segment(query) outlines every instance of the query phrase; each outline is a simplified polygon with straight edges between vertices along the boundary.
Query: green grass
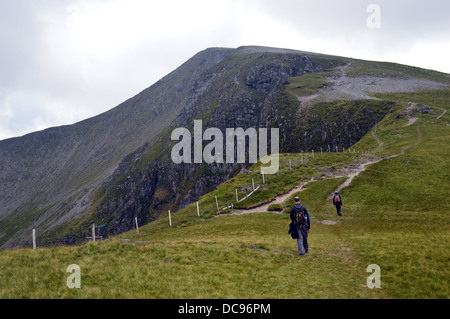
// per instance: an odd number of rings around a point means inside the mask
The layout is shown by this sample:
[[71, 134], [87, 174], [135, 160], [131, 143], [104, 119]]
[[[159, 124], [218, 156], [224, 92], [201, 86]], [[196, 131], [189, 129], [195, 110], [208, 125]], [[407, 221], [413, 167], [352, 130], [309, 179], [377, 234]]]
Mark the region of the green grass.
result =
[[[319, 220], [330, 219], [337, 220], [333, 214], [335, 210], [331, 202], [327, 201], [327, 196], [333, 192], [336, 188], [346, 180], [346, 177], [341, 177], [339, 178], [330, 178], [310, 183], [306, 185], [307, 189], [306, 191], [300, 191], [291, 195], [283, 204], [284, 207], [292, 207], [294, 204], [294, 197], [298, 196], [301, 200], [301, 203], [305, 205], [314, 219]], [[324, 190], [328, 190], [325, 193]]]
[[286, 84], [286, 88], [288, 93], [296, 96], [305, 96], [310, 95], [316, 93], [318, 89], [322, 88], [326, 85], [327, 81], [326, 80], [326, 76], [330, 73], [308, 73], [301, 76], [288, 78], [289, 83]]
[[[351, 232], [349, 239], [366, 260], [374, 260], [386, 272], [383, 281], [384, 287], [393, 297], [406, 298], [449, 298], [448, 279], [449, 246], [448, 242], [450, 205], [448, 199], [450, 195], [448, 188], [450, 166], [447, 159], [449, 155], [448, 148], [441, 148], [450, 142], [449, 135], [436, 138], [436, 127], [422, 127], [423, 141], [418, 145], [409, 149], [405, 155], [379, 163], [360, 178], [356, 178], [351, 186], [343, 191], [343, 196], [349, 204], [345, 206], [344, 214], [352, 217], [353, 223], [342, 228], [342, 232]], [[357, 228], [353, 224], [363, 226]]]
[[363, 60], [354, 59], [350, 67], [346, 71], [347, 76], [351, 77], [364, 76], [372, 76], [402, 78], [409, 77], [422, 78], [445, 83], [450, 84], [450, 75], [432, 70], [428, 70], [416, 67], [386, 62], [365, 61]]
[[[301, 154], [281, 154], [280, 159], [281, 174], [267, 176], [265, 189], [256, 191], [242, 206], [250, 206], [285, 192], [303, 181], [322, 177], [318, 169], [345, 167], [373, 156], [401, 155], [368, 166], [341, 194], [343, 201], [342, 217], [338, 217], [332, 204], [325, 199], [345, 178], [328, 178], [308, 183], [305, 190], [293, 195], [277, 207], [286, 208], [292, 206], [292, 196], [299, 195], [310, 212], [312, 223], [309, 239], [310, 251], [304, 259], [296, 255], [296, 242], [288, 234], [289, 214], [276, 212], [233, 215], [238, 209], [224, 211], [225, 215], [215, 216], [215, 195], [221, 206], [235, 201], [235, 188], [240, 198], [251, 185], [251, 178], [260, 185], [259, 163], [250, 169], [250, 174], [239, 174], [200, 199], [201, 216], [197, 218], [196, 203], [172, 214], [172, 228], [166, 216], [139, 228], [139, 235], [133, 230], [104, 241], [71, 247], [7, 250], [0, 252], [0, 298], [367, 298], [449, 298], [449, 238], [450, 212], [449, 163], [450, 127], [444, 124], [450, 119], [447, 113], [438, 121], [433, 120], [450, 101], [440, 93], [426, 92], [417, 96], [424, 105], [433, 101], [434, 114], [418, 114], [419, 120], [410, 126], [405, 126], [408, 120], [391, 113], [378, 123], [376, 136], [384, 145], [379, 151], [371, 154], [351, 153], [325, 153], [313, 159], [311, 153], [305, 154], [301, 164]], [[375, 263], [381, 268], [381, 289], [368, 289], [366, 267]], [[70, 274], [65, 270], [72, 263], [81, 267], [81, 289], [68, 289], [65, 283]], [[367, 150], [377, 143], [370, 131], [354, 148]], [[404, 103], [404, 95], [389, 97]], [[332, 225], [323, 224], [324, 220], [336, 222]], [[121, 243], [120, 239], [129, 239], [132, 243]]]
[[[1, 259], [7, 266], [1, 270], [7, 279], [2, 281], [0, 295], [4, 298], [242, 298], [348, 298], [371, 297], [373, 292], [368, 290], [362, 285], [365, 274], [362, 267], [353, 262], [348, 262], [353, 252], [335, 236], [326, 235], [325, 225], [314, 225], [315, 234], [311, 239], [312, 246], [309, 258], [301, 260], [295, 254], [295, 242], [287, 234], [288, 216], [265, 213], [239, 216], [222, 216], [187, 227], [174, 228], [160, 233], [153, 233], [147, 245], [122, 244], [115, 240], [73, 248], [69, 247], [31, 251], [27, 249], [14, 251], [2, 255]], [[65, 282], [69, 274], [65, 272], [66, 267], [74, 262], [81, 267], [81, 289], [67, 289]], [[291, 284], [294, 277], [297, 285]], [[138, 239], [147, 235], [143, 232]]]
[[[406, 102], [413, 101], [417, 103], [421, 103], [432, 106], [436, 107], [436, 105], [440, 109], [444, 109], [449, 110], [450, 106], [448, 102], [450, 94], [450, 87], [449, 89], [433, 90], [421, 90], [416, 92], [408, 93], [377, 93], [371, 94], [375, 97], [400, 101]], [[437, 116], [440, 112], [437, 109]]]
[[[350, 233], [349, 240], [365, 260], [375, 261], [384, 270], [383, 289], [393, 298], [449, 298], [448, 264], [450, 255], [448, 239], [450, 203], [449, 178], [450, 166], [448, 160], [449, 156], [450, 128], [432, 120], [448, 105], [449, 95], [443, 91], [425, 91], [409, 95], [392, 93], [389, 97], [398, 101], [414, 101], [434, 106], [434, 115], [420, 115], [420, 119], [413, 125], [405, 127], [406, 119], [386, 118], [379, 126], [379, 138], [385, 142], [384, 147], [392, 153], [398, 153], [404, 147], [404, 155], [380, 162], [355, 179], [350, 187], [344, 189], [342, 193], [345, 199], [344, 215], [351, 217], [352, 222], [342, 225], [341, 232]], [[440, 120], [447, 123], [449, 118], [447, 114]]]

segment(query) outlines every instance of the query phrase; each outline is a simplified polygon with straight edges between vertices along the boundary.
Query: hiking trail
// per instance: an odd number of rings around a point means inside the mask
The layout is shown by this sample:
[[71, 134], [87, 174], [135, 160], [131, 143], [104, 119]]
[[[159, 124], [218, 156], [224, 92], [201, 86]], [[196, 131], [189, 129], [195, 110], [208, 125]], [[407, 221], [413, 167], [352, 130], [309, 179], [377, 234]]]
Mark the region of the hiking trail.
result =
[[[350, 185], [354, 178], [366, 170], [367, 166], [373, 164], [380, 162], [384, 160], [394, 158], [405, 154], [406, 150], [418, 144], [422, 141], [422, 134], [418, 125], [417, 130], [418, 137], [416, 142], [407, 146], [401, 148], [400, 153], [384, 157], [369, 158], [366, 162], [355, 165], [354, 164], [344, 169], [346, 174], [337, 174], [325, 173], [327, 178], [331, 178], [348, 177], [346, 181], [338, 186], [327, 198], [327, 200], [332, 200], [335, 191], [340, 192], [344, 188]], [[264, 203], [258, 206], [247, 209], [241, 209], [230, 214], [233, 215], [239, 215], [260, 212], [265, 212], [282, 213], [275, 211], [269, 211], [268, 207], [273, 204], [282, 204], [287, 199], [294, 194], [301, 191], [306, 190], [305, 185], [316, 180], [312, 177], [309, 181], [305, 181], [284, 194], [276, 196], [273, 200]], [[374, 131], [371, 133], [381, 148], [384, 143], [375, 135]]]
[[447, 110], [443, 109], [445, 110], [435, 119], [438, 120], [439, 119], [446, 114]]
[[[371, 160], [367, 162], [360, 165], [358, 169], [354, 172], [348, 175], [349, 178], [335, 190], [335, 191], [339, 192], [342, 189], [350, 185], [354, 178], [366, 169], [367, 165], [374, 164], [383, 160], [388, 159], [394, 158], [405, 154], [406, 150], [421, 143], [422, 139], [422, 134], [419, 127], [418, 125], [417, 128], [418, 137], [416, 142], [407, 146], [401, 148], [400, 154], [396, 154]], [[334, 194], [334, 190], [328, 197], [327, 200], [332, 200]], [[382, 142], [376, 138], [377, 142], [381, 143], [382, 146]], [[372, 133], [375, 139], [375, 137], [374, 132], [372, 130]]]
[[[382, 157], [370, 157], [363, 163], [353, 164], [343, 169], [345, 174], [334, 174], [325, 170], [321, 172], [325, 174], [326, 178], [332, 178], [347, 177], [346, 181], [338, 186], [333, 192], [328, 195], [327, 200], [331, 200], [333, 198], [335, 191], [339, 192], [344, 188], [350, 185], [354, 178], [366, 170], [367, 166], [373, 164], [380, 162], [384, 160], [394, 158], [405, 154], [406, 150], [421, 143], [422, 141], [422, 134], [418, 125], [417, 128], [417, 132], [418, 136], [416, 142], [401, 148], [399, 154]], [[285, 200], [294, 194], [308, 189], [304, 187], [309, 183], [317, 180], [313, 177], [309, 181], [305, 181], [283, 194], [275, 196], [276, 197], [269, 201], [248, 209], [238, 209], [227, 215], [238, 215], [261, 212], [267, 212], [280, 213], [282, 212], [268, 210], [269, 206], [273, 204], [283, 204]], [[378, 148], [381, 149], [384, 144], [376, 135], [374, 130], [370, 133], [378, 144]], [[347, 65], [342, 68], [341, 72], [345, 75], [345, 68], [349, 66]], [[436, 118], [438, 119], [444, 115], [447, 112], [445, 111]], [[406, 126], [413, 124], [416, 120], [412, 123], [408, 123]], [[330, 225], [336, 223], [330, 221]]]
[[[308, 184], [309, 183], [314, 181], [314, 178], [312, 178], [308, 181], [306, 181], [295, 187], [289, 191], [283, 194], [279, 195], [278, 195], [271, 201], [255, 207], [248, 209], [244, 209], [239, 212], [240, 213], [235, 213], [235, 215], [239, 215], [243, 214], [259, 212], [269, 212], [268, 207], [273, 204], [281, 204], [287, 199], [295, 193], [305, 190], [304, 186]], [[271, 211], [276, 213], [278, 213], [275, 211]]]

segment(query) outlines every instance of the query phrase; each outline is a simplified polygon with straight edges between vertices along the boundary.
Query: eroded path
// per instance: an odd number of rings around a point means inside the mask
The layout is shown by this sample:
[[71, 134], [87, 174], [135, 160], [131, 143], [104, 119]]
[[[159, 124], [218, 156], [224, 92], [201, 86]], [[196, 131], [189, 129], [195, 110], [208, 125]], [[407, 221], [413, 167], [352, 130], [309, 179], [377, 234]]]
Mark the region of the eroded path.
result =
[[[338, 186], [326, 199], [330, 201], [333, 197], [335, 191], [340, 191], [351, 184], [354, 178], [366, 170], [369, 165], [377, 163], [387, 159], [394, 158], [405, 154], [406, 150], [421, 143], [422, 141], [422, 134], [420, 130], [420, 126], [417, 126], [417, 134], [418, 136], [416, 142], [407, 146], [402, 147], [399, 154], [383, 157], [368, 157], [365, 163], [353, 164], [348, 167], [344, 168], [341, 172], [333, 173], [326, 170], [319, 172], [321, 173], [325, 173], [325, 178], [331, 178], [348, 177], [345, 182]], [[268, 207], [273, 204], [281, 204], [292, 195], [305, 189], [306, 184], [316, 181], [313, 177], [309, 181], [305, 181], [284, 194], [277, 196], [271, 201], [249, 209], [245, 209], [235, 210], [231, 215], [237, 215], [260, 212], [269, 212]], [[385, 144], [376, 136], [374, 131], [372, 131], [373, 138], [377, 141], [379, 148], [380, 148]], [[445, 111], [437, 117], [441, 117], [447, 112]]]
[[348, 178], [345, 182], [338, 186], [336, 190], [331, 193], [327, 198], [327, 200], [331, 200], [333, 197], [335, 191], [339, 192], [340, 191], [344, 188], [350, 185], [354, 178], [364, 171], [366, 170], [367, 166], [381, 161], [385, 159], [391, 157], [386, 157], [384, 158], [378, 158], [370, 160], [364, 163], [359, 165], [358, 168], [349, 174], [348, 173]]
[[447, 110], [445, 110], [435, 119], [438, 120], [439, 119], [446, 114]]
[[[348, 176], [347, 180], [336, 188], [327, 198], [327, 200], [331, 200], [335, 191], [339, 192], [344, 188], [350, 185], [354, 178], [366, 170], [369, 165], [377, 163], [387, 159], [394, 158], [404, 154], [408, 148], [419, 144], [422, 140], [422, 135], [419, 126], [417, 128], [418, 137], [416, 143], [401, 148], [400, 154], [397, 154], [385, 157], [377, 157], [369, 158], [366, 162], [358, 164], [354, 164], [342, 170], [344, 174], [325, 172], [326, 178], [338, 178]], [[260, 212], [269, 212], [268, 207], [273, 204], [281, 204], [292, 195], [298, 192], [305, 190], [305, 187], [308, 183], [316, 181], [313, 178], [308, 181], [303, 182], [286, 193], [277, 196], [271, 201], [250, 209], [242, 209], [231, 214], [237, 215]], [[384, 143], [374, 136], [381, 147]]]
[[[305, 186], [309, 183], [316, 181], [313, 177], [309, 181], [305, 181], [300, 184], [289, 191], [281, 195], [276, 196], [272, 201], [262, 204], [256, 207], [249, 209], [242, 209], [238, 211], [233, 212], [232, 215], [237, 215], [260, 212], [269, 212], [268, 207], [273, 204], [282, 204], [287, 199], [294, 194], [307, 189]], [[348, 176], [347, 180], [337, 188], [338, 191], [347, 186], [351, 183], [354, 178], [366, 169], [367, 165], [374, 164], [386, 158], [371, 158], [366, 162], [348, 167], [337, 173], [333, 172], [334, 173], [323, 171], [327, 177], [324, 178], [337, 178], [341, 177]], [[334, 192], [326, 199], [331, 199]]]
[[[373, 164], [379, 162], [383, 160], [397, 157], [405, 154], [406, 150], [413, 146], [415, 146], [421, 143], [422, 139], [422, 134], [420, 130], [419, 126], [417, 126], [417, 130], [418, 136], [416, 143], [401, 148], [401, 150], [399, 154], [397, 154], [385, 157], [374, 159], [360, 165], [359, 169], [358, 169], [354, 172], [348, 175], [350, 177], [349, 178], [335, 190], [339, 192], [342, 189], [350, 185], [354, 178], [366, 169], [367, 165]], [[333, 198], [334, 192], [334, 191], [328, 196], [327, 200], [331, 200]], [[382, 142], [377, 139], [377, 141]]]
[[313, 177], [311, 180], [303, 182], [286, 193], [281, 195], [276, 196], [275, 199], [269, 202], [253, 208], [244, 210], [235, 214], [243, 214], [259, 212], [269, 212], [268, 207], [273, 204], [281, 204], [287, 199], [295, 193], [305, 190], [304, 186], [309, 183], [313, 181], [314, 181]]

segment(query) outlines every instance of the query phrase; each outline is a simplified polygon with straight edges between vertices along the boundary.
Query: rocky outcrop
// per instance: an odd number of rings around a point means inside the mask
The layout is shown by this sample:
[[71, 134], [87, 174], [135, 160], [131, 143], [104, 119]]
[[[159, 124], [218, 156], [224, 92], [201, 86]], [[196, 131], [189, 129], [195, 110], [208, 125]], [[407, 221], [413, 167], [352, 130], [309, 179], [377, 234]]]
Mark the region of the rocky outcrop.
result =
[[[284, 95], [283, 85], [288, 78], [312, 72], [323, 72], [323, 66], [312, 63], [309, 57], [285, 54], [258, 53], [250, 58], [252, 63], [242, 62], [243, 56], [233, 55], [224, 59], [195, 83], [188, 101], [171, 126], [169, 132], [177, 127], [185, 127], [191, 130], [194, 119], [202, 119], [204, 128], [213, 127], [225, 132], [226, 128], [279, 127], [282, 138], [280, 152], [309, 150], [313, 147], [343, 145], [347, 147], [361, 138], [378, 121], [386, 114], [389, 106], [379, 108], [374, 104], [372, 110], [365, 110], [363, 106], [356, 103], [351, 111], [361, 116], [354, 117], [344, 111], [337, 117], [335, 112], [330, 112], [334, 105], [328, 105], [327, 110], [319, 109], [311, 114], [306, 113], [299, 117], [293, 116], [298, 105], [298, 101], [288, 100], [287, 105], [280, 105]], [[108, 232], [112, 234], [132, 228], [133, 217], [137, 215], [142, 222], [146, 222], [169, 210], [175, 211], [197, 200], [202, 195], [215, 189], [216, 186], [237, 174], [241, 169], [250, 164], [175, 164], [170, 160], [171, 142], [168, 134], [162, 138], [158, 156], [142, 167], [140, 159], [153, 152], [159, 146], [151, 145], [137, 152], [119, 166], [112, 178], [106, 183], [108, 195], [96, 210], [97, 217], [114, 216]], [[115, 192], [113, 186], [126, 193]], [[130, 175], [136, 177], [130, 185]]]
[[357, 141], [390, 110], [389, 102], [373, 101], [367, 104], [361, 101], [321, 103], [299, 110], [299, 100], [286, 91], [287, 79], [309, 73], [326, 71], [342, 63], [339, 58], [281, 49], [250, 47], [234, 49], [213, 48], [200, 52], [172, 73], [139, 94], [106, 113], [71, 126], [50, 129], [20, 138], [0, 142], [0, 163], [4, 168], [0, 173], [1, 188], [0, 193], [0, 246], [28, 245], [31, 228], [38, 228], [41, 244], [76, 244], [85, 241], [85, 237], [90, 235], [90, 224], [106, 225], [98, 229], [99, 235], [110, 236], [134, 228], [135, 216], [140, 225], [155, 219], [168, 210], [175, 211], [189, 204], [236, 174], [250, 163], [198, 164], [190, 163], [175, 164], [170, 157], [172, 145], [171, 133], [175, 128], [184, 127], [192, 132], [194, 120], [202, 119], [204, 129], [214, 127], [225, 133], [226, 128], [280, 128], [280, 152], [298, 152], [320, 147], [350, 146]]

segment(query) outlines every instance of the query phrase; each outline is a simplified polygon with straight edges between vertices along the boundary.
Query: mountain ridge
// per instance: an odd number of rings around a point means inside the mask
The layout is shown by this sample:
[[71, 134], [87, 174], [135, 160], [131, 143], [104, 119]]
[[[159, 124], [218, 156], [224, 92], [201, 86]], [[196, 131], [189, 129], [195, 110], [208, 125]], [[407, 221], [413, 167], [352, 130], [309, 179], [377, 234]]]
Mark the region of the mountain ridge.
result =
[[[308, 88], [314, 91], [327, 86], [324, 74], [335, 72], [336, 68], [354, 60], [301, 51], [253, 46], [234, 48], [211, 48], [201, 51], [156, 83], [114, 108], [99, 115], [72, 125], [53, 128], [0, 142], [0, 165], [5, 168], [0, 174], [0, 200], [2, 209], [0, 213], [0, 245], [5, 246], [29, 244], [28, 233], [33, 226], [45, 234], [46, 242], [77, 243], [84, 239], [89, 224], [95, 221], [112, 223], [105, 231], [112, 234], [133, 228], [133, 216], [143, 223], [158, 218], [159, 214], [169, 208], [175, 210], [185, 206], [201, 195], [237, 173], [243, 165], [214, 165], [207, 168], [200, 165], [175, 166], [162, 155], [168, 152], [170, 130], [176, 127], [191, 127], [194, 119], [202, 119], [207, 126], [223, 129], [227, 127], [282, 127], [281, 146], [284, 151], [306, 150], [313, 145], [349, 146], [360, 138], [389, 111], [389, 102], [320, 102], [317, 106], [327, 112], [336, 107], [353, 112], [366, 109], [373, 111], [359, 113], [358, 119], [351, 120], [350, 113], [342, 118], [342, 131], [328, 123], [317, 131], [311, 127], [312, 131], [295, 128], [289, 119], [298, 109], [297, 90]], [[321, 118], [321, 113], [300, 113], [308, 119]], [[313, 82], [301, 83], [306, 75], [319, 75]], [[289, 88], [289, 79], [299, 81], [300, 85]], [[328, 130], [328, 135], [323, 133], [319, 142], [312, 137]], [[350, 121], [358, 121], [363, 119], [361, 123], [346, 127]], [[188, 182], [194, 176], [200, 177], [195, 184]], [[317, 86], [315, 81], [325, 82]]]

